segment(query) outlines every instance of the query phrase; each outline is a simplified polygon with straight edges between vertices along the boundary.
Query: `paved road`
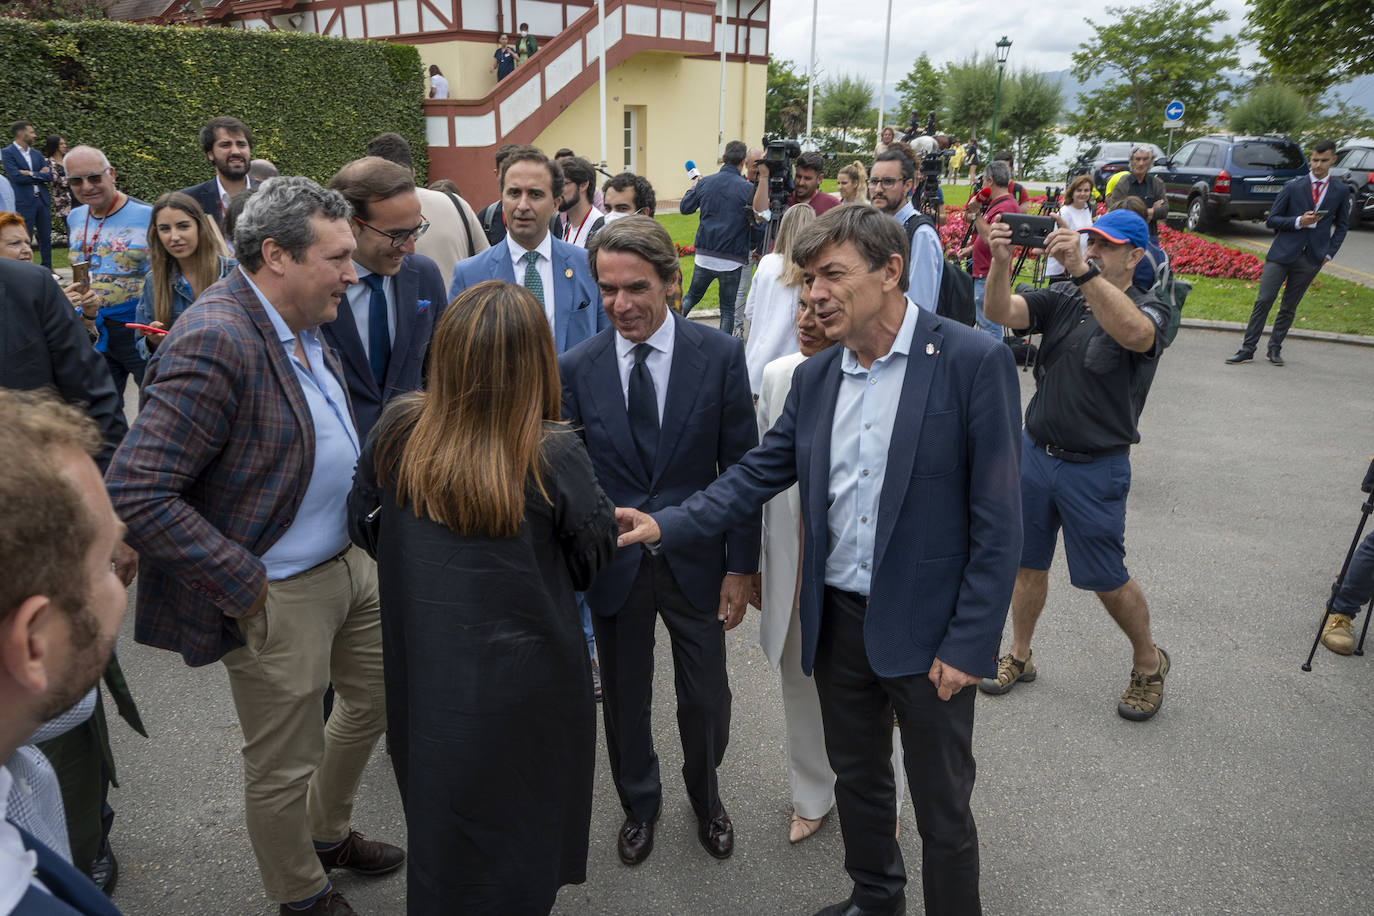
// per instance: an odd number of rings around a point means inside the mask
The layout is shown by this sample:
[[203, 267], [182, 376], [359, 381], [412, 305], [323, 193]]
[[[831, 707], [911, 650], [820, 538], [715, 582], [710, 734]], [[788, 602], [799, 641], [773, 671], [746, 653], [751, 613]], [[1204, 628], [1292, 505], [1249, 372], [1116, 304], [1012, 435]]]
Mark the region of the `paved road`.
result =
[[[1337, 256], [1326, 269], [1330, 274], [1368, 286], [1374, 287], [1374, 226], [1367, 226], [1349, 231]], [[1232, 221], [1214, 231], [1223, 239], [1244, 248], [1252, 250], [1263, 256], [1273, 238], [1273, 232], [1261, 222]]]
[[[1127, 723], [1114, 712], [1129, 669], [1128, 646], [1092, 596], [1070, 590], [1062, 565], [1052, 573], [1051, 600], [1034, 645], [1041, 678], [1001, 698], [978, 697], [976, 813], [979, 819], [985, 909], [991, 914], [1365, 913], [1374, 890], [1374, 807], [1369, 804], [1370, 755], [1374, 750], [1374, 648], [1364, 659], [1318, 655], [1313, 673], [1300, 672], [1324, 600], [1359, 516], [1359, 483], [1374, 445], [1369, 349], [1298, 339], [1285, 346], [1286, 368], [1223, 365], [1239, 333], [1186, 329], [1164, 360], [1144, 418], [1128, 524], [1129, 563], [1151, 602], [1157, 637], [1174, 658], [1165, 707], [1150, 724]], [[838, 829], [832, 818], [813, 839], [793, 848], [784, 839], [789, 808], [777, 683], [756, 645], [758, 619], [752, 613], [730, 639], [729, 667], [734, 696], [732, 742], [721, 772], [722, 795], [738, 827], [738, 852], [719, 863], [699, 849], [689, 805], [676, 775], [682, 762], [673, 722], [666, 635], [660, 634], [655, 719], [666, 792], [656, 851], [640, 869], [625, 869], [615, 857], [613, 836], [621, 818], [602, 755], [599, 759], [588, 883], [562, 890], [557, 914], [803, 915], [848, 893]], [[122, 787], [112, 793], [122, 874], [116, 901], [128, 914], [268, 914], [243, 826], [237, 728], [222, 668], [187, 669], [176, 656], [133, 644], [130, 618], [120, 651], [153, 738], [112, 725]], [[354, 824], [372, 837], [399, 840], [404, 827], [389, 768], [380, 749], [364, 777]], [[344, 876], [337, 883], [363, 914], [403, 913], [404, 878], [398, 874], [375, 882]], [[921, 844], [908, 808], [903, 814], [902, 847], [917, 889]], [[921, 912], [916, 890], [909, 912]]]

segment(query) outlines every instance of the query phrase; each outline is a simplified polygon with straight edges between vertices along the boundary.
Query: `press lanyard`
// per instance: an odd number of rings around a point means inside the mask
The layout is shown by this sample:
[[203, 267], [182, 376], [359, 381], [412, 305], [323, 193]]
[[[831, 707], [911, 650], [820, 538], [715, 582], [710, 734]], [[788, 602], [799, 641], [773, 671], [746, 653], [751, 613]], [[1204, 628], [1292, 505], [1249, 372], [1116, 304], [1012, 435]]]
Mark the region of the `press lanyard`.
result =
[[[94, 242], [89, 237], [89, 221], [91, 213], [89, 206], [88, 207], [82, 235], [83, 253], [87, 262], [92, 259], [102, 231], [105, 220], [119, 210], [124, 205], [118, 201], [122, 192], [116, 192], [115, 205], [98, 221]], [[125, 202], [127, 202], [127, 195], [125, 195]]]

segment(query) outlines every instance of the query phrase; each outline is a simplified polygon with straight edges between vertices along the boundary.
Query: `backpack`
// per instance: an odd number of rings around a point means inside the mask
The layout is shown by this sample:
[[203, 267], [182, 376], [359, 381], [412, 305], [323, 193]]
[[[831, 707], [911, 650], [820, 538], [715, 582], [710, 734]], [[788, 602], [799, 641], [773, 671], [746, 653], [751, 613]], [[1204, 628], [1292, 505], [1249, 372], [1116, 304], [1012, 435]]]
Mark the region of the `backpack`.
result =
[[499, 199], [481, 210], [480, 218], [484, 233], [487, 237], [490, 245], [497, 245], [505, 236], [505, 225], [501, 217], [502, 209]]
[[1155, 283], [1149, 292], [1169, 310], [1169, 318], [1164, 330], [1164, 340], [1166, 347], [1172, 343], [1176, 337], [1181, 323], [1181, 316], [1187, 297], [1193, 288], [1192, 284], [1179, 278], [1174, 274], [1166, 256], [1163, 264], [1155, 264], [1153, 257], [1147, 249], [1145, 256], [1155, 268]]
[[[971, 327], [976, 324], [973, 285], [973, 280], [958, 262], [945, 257], [941, 275], [938, 301], [936, 311], [938, 315]], [[916, 231], [923, 225], [928, 225], [939, 231], [933, 218], [926, 214], [916, 214], [906, 220], [904, 226], [908, 244], [908, 254]]]

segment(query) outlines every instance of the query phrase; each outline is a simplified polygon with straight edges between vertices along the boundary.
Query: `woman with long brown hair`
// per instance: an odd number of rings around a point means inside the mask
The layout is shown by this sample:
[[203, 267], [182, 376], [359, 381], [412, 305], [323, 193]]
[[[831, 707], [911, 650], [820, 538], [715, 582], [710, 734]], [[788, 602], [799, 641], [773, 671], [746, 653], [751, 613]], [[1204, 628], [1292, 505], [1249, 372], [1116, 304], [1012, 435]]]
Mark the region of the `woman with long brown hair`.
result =
[[[135, 313], [135, 322], [157, 328], [170, 329], [175, 320], [212, 284], [226, 275], [237, 263], [228, 256], [227, 248], [218, 228], [192, 197], [178, 191], [162, 194], [154, 203], [148, 234], [149, 269]], [[138, 350], [147, 360], [165, 335], [139, 330]]]
[[613, 507], [598, 485], [580, 437], [560, 422], [561, 391], [552, 338], [542, 306], [523, 287], [489, 280], [465, 291], [448, 306], [433, 332], [427, 390], [394, 401], [378, 421], [360, 458], [349, 506], [351, 536], [377, 558], [383, 620], [388, 742], [408, 822], [408, 911], [413, 914], [476, 912], [512, 914], [548, 913], [560, 885], [585, 881], [596, 743], [591, 669], [574, 597], [611, 558], [617, 545]]

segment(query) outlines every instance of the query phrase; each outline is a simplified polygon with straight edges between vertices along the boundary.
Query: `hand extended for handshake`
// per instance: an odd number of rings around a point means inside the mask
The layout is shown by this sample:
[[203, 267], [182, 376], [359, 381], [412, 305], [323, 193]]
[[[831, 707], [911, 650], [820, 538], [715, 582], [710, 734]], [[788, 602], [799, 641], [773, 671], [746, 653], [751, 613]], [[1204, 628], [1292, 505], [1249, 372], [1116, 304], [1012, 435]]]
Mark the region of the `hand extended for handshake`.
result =
[[[618, 546], [623, 547], [638, 543], [657, 545], [661, 538], [661, 531], [656, 521], [648, 514], [632, 508], [616, 507], [615, 514], [619, 529]], [[751, 598], [752, 576], [728, 574], [722, 584], [720, 606], [717, 614], [727, 631], [742, 622], [745, 607]], [[937, 689], [940, 699], [948, 700], [964, 688], [977, 683], [977, 678], [944, 663], [936, 657], [927, 676]], [[1078, 234], [1072, 233], [1076, 250]]]

